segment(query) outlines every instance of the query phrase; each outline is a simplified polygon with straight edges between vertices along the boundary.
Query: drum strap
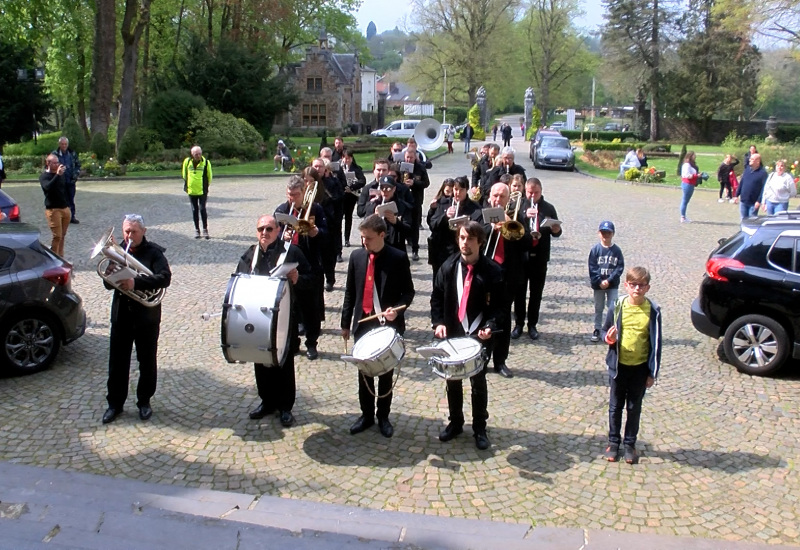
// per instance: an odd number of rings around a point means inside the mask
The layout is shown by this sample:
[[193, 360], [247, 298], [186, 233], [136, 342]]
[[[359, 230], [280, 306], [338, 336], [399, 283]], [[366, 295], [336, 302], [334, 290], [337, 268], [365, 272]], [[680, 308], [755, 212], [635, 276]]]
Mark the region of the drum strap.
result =
[[[467, 313], [461, 321], [463, 329], [468, 336], [472, 334], [477, 329], [481, 322], [483, 317], [481, 312], [476, 318], [470, 326]], [[460, 305], [464, 291], [464, 285], [462, 273], [462, 266], [459, 260], [457, 271], [457, 300]]]
[[260, 244], [257, 243], [255, 247], [251, 264], [250, 274], [254, 274], [258, 262], [258, 258], [260, 251]]

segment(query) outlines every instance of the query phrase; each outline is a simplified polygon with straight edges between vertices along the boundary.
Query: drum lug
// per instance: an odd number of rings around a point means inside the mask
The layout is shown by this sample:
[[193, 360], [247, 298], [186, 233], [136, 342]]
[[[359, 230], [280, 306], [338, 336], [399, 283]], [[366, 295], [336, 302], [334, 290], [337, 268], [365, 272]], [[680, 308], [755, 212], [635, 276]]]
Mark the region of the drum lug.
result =
[[259, 308], [262, 313], [270, 312], [275, 313], [279, 311], [281, 309], [278, 307], [271, 307], [263, 306]]
[[244, 306], [237, 304], [232, 304], [224, 303], [222, 306], [223, 310], [227, 309], [232, 308], [238, 311], [243, 309], [245, 307]]

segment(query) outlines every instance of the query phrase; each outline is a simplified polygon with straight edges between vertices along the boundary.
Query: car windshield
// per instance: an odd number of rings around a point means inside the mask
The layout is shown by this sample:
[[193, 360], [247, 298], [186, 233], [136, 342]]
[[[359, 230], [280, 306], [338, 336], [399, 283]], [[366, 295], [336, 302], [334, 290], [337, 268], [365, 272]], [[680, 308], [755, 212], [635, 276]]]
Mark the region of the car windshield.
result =
[[553, 148], [569, 148], [569, 141], [564, 138], [550, 138], [546, 137], [542, 139], [542, 147]]

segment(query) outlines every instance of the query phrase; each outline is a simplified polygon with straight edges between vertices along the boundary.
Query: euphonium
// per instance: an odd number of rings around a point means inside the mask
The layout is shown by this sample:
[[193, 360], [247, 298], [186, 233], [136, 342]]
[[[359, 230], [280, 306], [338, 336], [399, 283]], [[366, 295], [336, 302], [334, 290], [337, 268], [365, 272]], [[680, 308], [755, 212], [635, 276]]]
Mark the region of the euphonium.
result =
[[508, 240], [520, 240], [524, 235], [524, 227], [517, 219], [518, 214], [522, 201], [522, 192], [516, 191], [510, 194], [509, 204], [506, 209], [507, 214], [513, 200], [517, 201], [516, 202], [511, 219], [503, 223], [500, 229], [502, 236]]
[[308, 188], [305, 192], [301, 209], [301, 215], [298, 220], [297, 233], [302, 236], [306, 236], [313, 229], [314, 225], [310, 220], [310, 216], [312, 208], [317, 192], [318, 186], [318, 182], [315, 182], [313, 186]]
[[124, 290], [112, 279], [113, 275], [126, 267], [134, 271], [139, 275], [153, 275], [152, 271], [137, 260], [124, 249], [112, 241], [113, 227], [108, 229], [94, 247], [91, 258], [96, 257], [99, 253], [104, 256], [97, 265], [97, 273], [110, 285], [123, 294], [147, 307], [154, 307], [161, 302], [165, 294], [166, 288], [146, 291], [140, 290]]

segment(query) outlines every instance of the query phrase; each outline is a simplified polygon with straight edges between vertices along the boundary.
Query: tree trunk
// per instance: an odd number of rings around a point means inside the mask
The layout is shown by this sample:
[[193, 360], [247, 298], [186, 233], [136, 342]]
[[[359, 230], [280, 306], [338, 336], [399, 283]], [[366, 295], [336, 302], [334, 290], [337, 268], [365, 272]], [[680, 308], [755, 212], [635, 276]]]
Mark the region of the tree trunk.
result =
[[653, 7], [653, 19], [651, 45], [652, 65], [650, 79], [651, 108], [650, 119], [650, 141], [653, 142], [657, 141], [659, 137], [659, 116], [658, 114], [660, 61], [659, 44], [659, 11], [658, 0], [654, 0]]
[[[131, 125], [133, 100], [135, 91], [139, 44], [143, 30], [149, 20], [151, 0], [126, 0], [125, 14], [121, 30], [121, 37], [123, 41], [123, 53], [122, 57], [123, 63], [120, 97], [117, 138], [116, 142], [118, 147], [121, 140], [127, 130]], [[137, 11], [140, 16], [136, 22]]]
[[116, 42], [116, 8], [114, 0], [96, 0], [95, 27], [95, 39], [93, 61], [92, 80], [90, 94], [91, 132], [106, 135], [110, 124], [116, 66], [115, 62]]
[[77, 70], [76, 81], [76, 107], [78, 123], [84, 134], [88, 143], [90, 139], [86, 116], [86, 92], [85, 88], [86, 66], [86, 60], [84, 38], [82, 30], [76, 34], [76, 50], [77, 54], [76, 63]]

